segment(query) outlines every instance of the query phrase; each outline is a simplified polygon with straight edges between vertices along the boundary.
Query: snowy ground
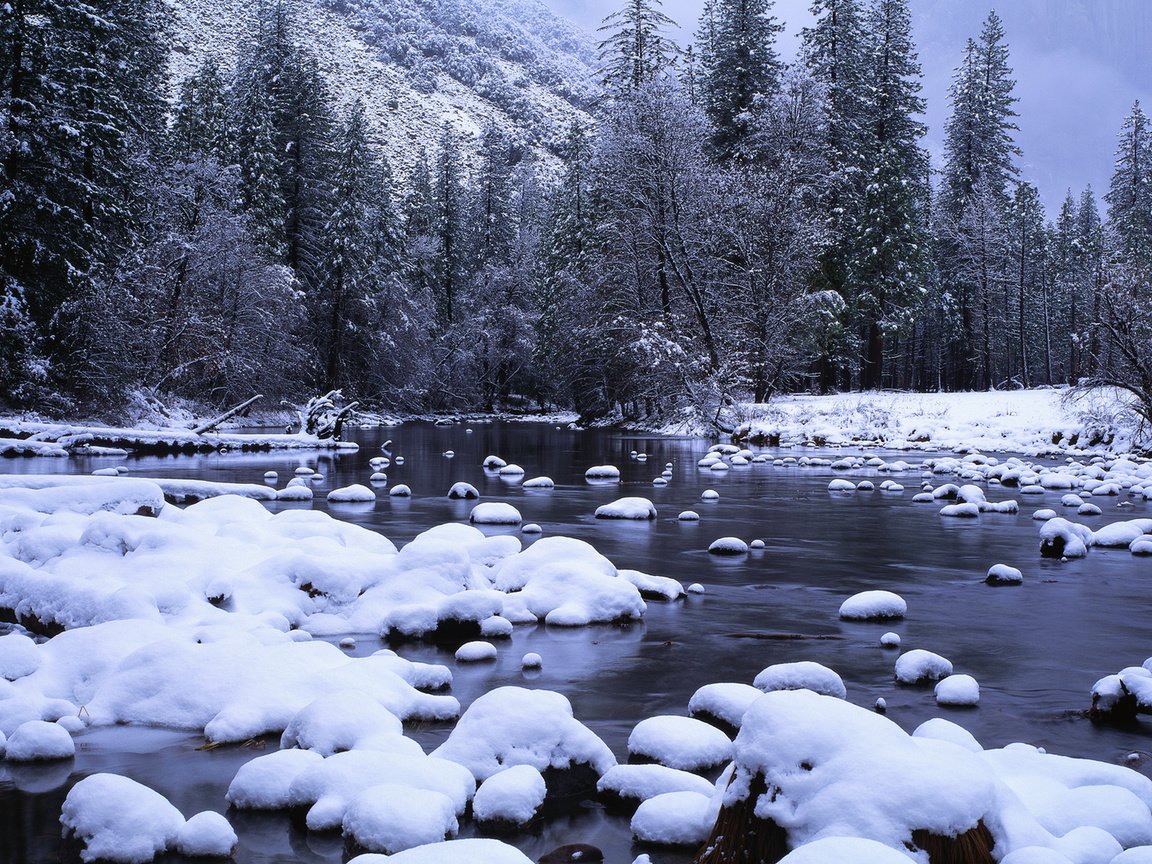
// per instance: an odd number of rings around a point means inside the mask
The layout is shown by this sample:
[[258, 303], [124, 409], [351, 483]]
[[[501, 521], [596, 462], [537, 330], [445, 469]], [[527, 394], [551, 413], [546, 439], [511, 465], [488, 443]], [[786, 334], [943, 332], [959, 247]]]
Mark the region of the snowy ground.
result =
[[1124, 452], [1143, 443], [1124, 397], [1113, 391], [1079, 393], [1065, 389], [1035, 389], [1031, 390], [932, 394], [885, 392], [782, 397], [768, 404], [746, 406], [739, 434], [753, 440], [800, 444], [810, 442], [829, 444], [856, 442], [878, 442], [888, 447], [929, 450], [973, 449], [988, 452], [1017, 452], [1031, 455], [1101, 451]]

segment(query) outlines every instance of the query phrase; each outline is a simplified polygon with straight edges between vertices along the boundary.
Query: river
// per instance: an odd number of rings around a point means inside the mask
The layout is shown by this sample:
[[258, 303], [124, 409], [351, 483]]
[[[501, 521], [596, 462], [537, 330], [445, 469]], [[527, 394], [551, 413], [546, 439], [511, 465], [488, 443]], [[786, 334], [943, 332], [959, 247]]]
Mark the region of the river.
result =
[[[587, 540], [617, 565], [705, 586], [705, 592], [671, 604], [650, 602], [644, 622], [627, 627], [518, 627], [493, 664], [457, 664], [450, 652], [423, 645], [401, 646], [401, 655], [453, 668], [453, 693], [464, 706], [493, 686], [516, 684], [561, 691], [572, 701], [576, 716], [601, 736], [624, 762], [628, 734], [638, 720], [657, 714], [686, 714], [688, 698], [701, 685], [721, 681], [750, 682], [761, 669], [775, 663], [811, 659], [835, 669], [845, 681], [850, 701], [867, 707], [883, 697], [890, 718], [909, 731], [928, 718], [943, 716], [969, 729], [986, 748], [1023, 740], [1057, 753], [1131, 765], [1150, 775], [1148, 730], [1097, 726], [1083, 717], [1094, 681], [1152, 654], [1146, 618], [1150, 562], [1120, 550], [1093, 549], [1086, 559], [1064, 562], [1040, 559], [1034, 509], [1059, 506], [1059, 492], [1023, 499], [1019, 515], [983, 514], [978, 520], [940, 518], [939, 505], [911, 503], [922, 479], [919, 470], [893, 476], [906, 492], [829, 495], [826, 487], [833, 476], [881, 481], [872, 468], [852, 472], [755, 464], [720, 473], [697, 469], [706, 442], [521, 423], [477, 422], [441, 427], [421, 423], [353, 432], [359, 453], [239, 454], [82, 460], [6, 459], [0, 471], [40, 473], [125, 465], [132, 475], [254, 483], [272, 469], [284, 480], [303, 464], [324, 475], [313, 504], [277, 504], [273, 507], [311, 506], [382, 532], [399, 546], [433, 524], [465, 520], [474, 502], [448, 500], [447, 490], [456, 480], [475, 484], [483, 501], [507, 501], [550, 536], [561, 534]], [[0, 862], [55, 862], [71, 852], [60, 847], [59, 806], [72, 783], [95, 771], [121, 772], [160, 791], [186, 814], [225, 807], [224, 792], [240, 764], [267, 750], [238, 746], [199, 751], [202, 737], [181, 732], [120, 727], [82, 732], [75, 762], [38, 769], [0, 764]], [[656, 864], [682, 864], [690, 855], [632, 845], [627, 820], [590, 805], [531, 834], [506, 838], [533, 858], [564, 842], [588, 842], [603, 848], [608, 862], [627, 862], [648, 851]], [[341, 838], [304, 833], [282, 815], [230, 813], [241, 840], [236, 862], [340, 862], [345, 855]], [[879, 636], [891, 628], [901, 634], [904, 648], [925, 648], [943, 655], [981, 684], [981, 702], [975, 709], [939, 708], [929, 688], [900, 687], [892, 679], [897, 652], [879, 647]], [[327, 505], [321, 491], [366, 480], [385, 439], [392, 439], [389, 483], [406, 483], [414, 490], [411, 498], [380, 497], [374, 505]], [[873, 587], [898, 592], [909, 604], [906, 620], [890, 625], [840, 622], [836, 611], [847, 596]], [[651, 523], [593, 519], [595, 507], [627, 494], [649, 497], [660, 513]], [[528, 490], [480, 466], [490, 453], [555, 480], [554, 490]], [[735, 559], [708, 555], [709, 542], [728, 535], [765, 541], [765, 548]], [[804, 449], [765, 451], [775, 456], [866, 454], [918, 464], [926, 454]], [[1094, 525], [1150, 515], [1145, 502], [1119, 510], [1114, 499], [1097, 499], [1105, 515], [1084, 520]], [[1017, 566], [1025, 575], [1022, 587], [991, 588], [982, 579], [995, 562]], [[584, 479], [585, 468], [610, 463], [622, 469], [621, 484], [593, 485]], [[409, 732], [430, 751], [450, 729], [427, 724]], [[542, 654], [543, 670], [526, 674], [518, 659], [529, 650]], [[359, 637], [357, 654], [381, 648], [378, 639]], [[670, 461], [673, 474], [666, 488], [651, 485]], [[1015, 497], [1019, 490], [992, 488], [990, 501]], [[680, 522], [676, 515], [687, 508], [699, 512], [700, 522]], [[718, 502], [699, 501], [703, 489], [716, 489]], [[485, 533], [519, 533], [518, 529], [493, 527]]]

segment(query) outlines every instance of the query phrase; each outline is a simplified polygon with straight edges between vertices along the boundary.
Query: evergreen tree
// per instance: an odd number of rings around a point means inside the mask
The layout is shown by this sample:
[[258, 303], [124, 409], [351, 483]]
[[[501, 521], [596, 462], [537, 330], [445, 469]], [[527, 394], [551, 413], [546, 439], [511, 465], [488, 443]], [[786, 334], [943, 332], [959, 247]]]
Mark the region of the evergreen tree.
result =
[[1108, 207], [1108, 238], [1112, 257], [1123, 264], [1133, 282], [1133, 290], [1146, 297], [1152, 289], [1152, 126], [1137, 101], [1122, 127], [1109, 191], [1105, 197]]
[[465, 190], [457, 139], [450, 127], [445, 126], [440, 136], [435, 173], [432, 179], [432, 235], [436, 257], [434, 280], [431, 287], [435, 298], [436, 319], [440, 332], [446, 331], [456, 322], [459, 311], [459, 293], [465, 270], [465, 248], [464, 225]]
[[621, 94], [636, 90], [665, 73], [672, 67], [677, 51], [675, 43], [664, 34], [668, 30], [677, 26], [660, 8], [662, 0], [626, 0], [625, 6], [605, 18], [598, 31], [609, 33], [598, 46], [604, 85], [610, 92]]
[[703, 60], [699, 86], [702, 104], [713, 126], [712, 143], [718, 158], [724, 162], [746, 151], [753, 124], [753, 114], [757, 100], [769, 97], [778, 90], [782, 64], [775, 51], [776, 36], [784, 27], [770, 14], [773, 0], [711, 0], [707, 25], [711, 45]]
[[216, 62], [209, 57], [198, 71], [183, 82], [177, 103], [170, 138], [175, 153], [179, 156], [196, 153], [209, 155], [225, 165], [232, 155], [229, 137], [229, 99], [228, 86]]
[[[1008, 213], [1008, 226], [1010, 230], [1010, 253], [1014, 268], [1014, 291], [1006, 291], [1003, 359], [1005, 366], [1004, 377], [1021, 387], [1031, 387], [1035, 381], [1032, 367], [1038, 367], [1040, 358], [1044, 358], [1045, 370], [1051, 366], [1052, 334], [1051, 313], [1047, 306], [1048, 234], [1044, 222], [1044, 212], [1036, 186], [1021, 182], [1016, 188]], [[1036, 322], [1040, 322], [1042, 333], [1037, 332]]]
[[863, 144], [872, 168], [865, 185], [859, 223], [859, 253], [854, 265], [858, 290], [854, 298], [864, 336], [864, 352], [860, 386], [870, 390], [882, 386], [885, 340], [908, 330], [925, 299], [927, 256], [928, 159], [918, 143], [927, 130], [917, 118], [926, 110], [919, 93], [921, 72], [912, 39], [910, 14], [905, 0], [876, 0], [870, 12], [869, 93], [864, 117]]

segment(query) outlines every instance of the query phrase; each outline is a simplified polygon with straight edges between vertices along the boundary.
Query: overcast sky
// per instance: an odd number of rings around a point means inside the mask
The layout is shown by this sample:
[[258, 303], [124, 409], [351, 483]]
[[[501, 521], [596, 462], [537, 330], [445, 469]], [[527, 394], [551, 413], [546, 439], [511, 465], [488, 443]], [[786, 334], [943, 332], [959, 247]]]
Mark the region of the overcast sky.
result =
[[[1152, 91], [1152, 0], [955, 0], [912, 0], [920, 58], [925, 71], [924, 96], [929, 100], [927, 146], [938, 164], [943, 125], [948, 115], [948, 86], [967, 37], [978, 35], [981, 22], [993, 5], [1004, 19], [1016, 78], [1023, 175], [1039, 186], [1050, 211], [1059, 205], [1069, 187], [1076, 194], [1090, 183], [1100, 196], [1107, 188], [1120, 126], [1135, 99], [1148, 100]], [[592, 31], [604, 17], [623, 5], [621, 0], [545, 0], [552, 8]], [[779, 47], [786, 59], [794, 58], [800, 29], [810, 23], [809, 0], [777, 0], [774, 14], [788, 26]], [[684, 43], [692, 41], [703, 0], [665, 0], [663, 10], [682, 26], [674, 35]]]

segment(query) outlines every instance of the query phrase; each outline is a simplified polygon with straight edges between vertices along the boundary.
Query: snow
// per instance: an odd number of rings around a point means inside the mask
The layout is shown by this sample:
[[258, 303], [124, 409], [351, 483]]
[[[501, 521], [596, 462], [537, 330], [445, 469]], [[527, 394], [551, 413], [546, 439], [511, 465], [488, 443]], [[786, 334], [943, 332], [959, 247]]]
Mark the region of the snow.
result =
[[456, 762], [468, 769], [480, 782], [512, 765], [530, 765], [542, 772], [549, 767], [561, 769], [585, 763], [601, 775], [617, 761], [603, 741], [575, 718], [569, 701], [560, 693], [506, 686], [494, 689], [477, 698], [463, 714], [445, 742], [433, 752], [434, 756]]
[[299, 711], [288, 724], [281, 736], [280, 745], [282, 749], [297, 748], [314, 751], [324, 756], [347, 750], [363, 748], [371, 749], [377, 741], [387, 742], [403, 734], [403, 727], [399, 718], [377, 701], [362, 691], [350, 690], [330, 693], [312, 702]]
[[513, 478], [521, 476], [525, 474], [525, 469], [518, 465], [514, 464], [508, 464], [499, 468], [497, 472], [499, 476], [507, 478]]
[[513, 505], [503, 502], [486, 502], [474, 506], [468, 520], [474, 524], [497, 525], [519, 525], [523, 521], [520, 513]]
[[844, 620], [872, 620], [879, 621], [903, 618], [907, 611], [907, 603], [903, 598], [892, 592], [881, 590], [870, 590], [855, 594], [842, 603], [839, 610], [839, 617]]
[[917, 859], [876, 841], [864, 838], [830, 836], [801, 846], [788, 854], [780, 860], [780, 864], [831, 864], [831, 862], [852, 862], [852, 864], [906, 864]]
[[710, 544], [707, 551], [713, 555], [732, 556], [746, 554], [749, 552], [749, 546], [744, 540], [734, 537], [723, 537], [717, 539]]
[[297, 776], [307, 769], [323, 762], [323, 755], [312, 750], [285, 749], [260, 756], [242, 765], [228, 787], [226, 799], [229, 804], [240, 809], [275, 810], [287, 806], [289, 791]]
[[534, 862], [514, 847], [493, 839], [474, 838], [455, 840], [415, 847], [393, 855], [366, 854], [353, 858], [348, 864], [447, 864], [453, 862], [472, 864], [534, 864]]
[[906, 684], [916, 684], [931, 681], [936, 681], [951, 675], [953, 670], [952, 663], [942, 656], [923, 649], [913, 649], [901, 655], [897, 660], [895, 666], [895, 677], [898, 682]]
[[[160, 794], [128, 778], [100, 772], [80, 780], [69, 792], [62, 807], [61, 824], [85, 843], [81, 857], [85, 862], [98, 861], [124, 862], [128, 864], [151, 861], [158, 854], [174, 846], [185, 826], [185, 821], [179, 811]], [[209, 832], [218, 830], [209, 824]]]
[[1079, 558], [1087, 555], [1088, 546], [1092, 543], [1093, 532], [1085, 526], [1070, 522], [1060, 517], [1056, 517], [1045, 522], [1040, 528], [1041, 554], [1047, 557]]
[[615, 519], [649, 520], [657, 518], [657, 510], [649, 499], [641, 497], [625, 497], [608, 504], [599, 506], [595, 512], [595, 517], [599, 519]]
[[481, 783], [473, 801], [473, 813], [481, 824], [494, 822], [506, 826], [522, 826], [531, 821], [542, 808], [546, 795], [546, 784], [539, 770], [530, 765], [517, 765], [492, 775]]
[[829, 492], [853, 492], [857, 491], [857, 485], [848, 480], [839, 478], [831, 481], [827, 487]]
[[524, 669], [542, 669], [543, 663], [541, 656], [534, 652], [524, 654], [521, 660], [521, 667]]
[[700, 520], [700, 515], [696, 512], [691, 510], [687, 510], [681, 512], [678, 516], [678, 520], [684, 522], [696, 522]]
[[980, 691], [978, 683], [973, 677], [965, 674], [949, 674], [938, 682], [934, 691], [937, 704], [944, 706], [974, 706], [978, 704], [980, 699]]
[[670, 768], [689, 771], [702, 771], [722, 764], [731, 757], [732, 744], [728, 736], [715, 727], [694, 718], [667, 715], [648, 717], [636, 724], [628, 738], [628, 751], [631, 756], [643, 757]]
[[745, 710], [763, 694], [761, 690], [747, 684], [722, 682], [705, 685], [696, 690], [689, 702], [689, 712], [695, 717], [702, 715], [713, 717], [734, 729], [739, 729]]
[[389, 493], [390, 497], [410, 497], [412, 492], [409, 486], [405, 484], [396, 484], [390, 488]]
[[490, 643], [482, 641], [472, 641], [460, 646], [455, 653], [456, 660], [460, 662], [477, 662], [495, 660], [497, 656], [497, 648]]
[[633, 570], [619, 570], [619, 576], [627, 581], [637, 588], [645, 599], [668, 601], [674, 601], [685, 596], [685, 590], [681, 583], [668, 577], [656, 576]]
[[350, 486], [334, 489], [327, 494], [327, 501], [335, 503], [355, 503], [374, 502], [377, 498], [375, 490], [360, 484], [355, 484]]
[[736, 433], [753, 441], [778, 437], [783, 444], [804, 444], [817, 439], [829, 445], [849, 445], [863, 441], [881, 443], [890, 448], [1047, 454], [1087, 452], [1102, 417], [1119, 417], [1107, 431], [1116, 436], [1111, 446], [1121, 452], [1131, 448], [1137, 425], [1117, 410], [1127, 399], [1121, 393], [1106, 390], [1080, 393], [1068, 400], [1069, 390], [1045, 389], [959, 393], [848, 393], [823, 396], [800, 395], [777, 397], [770, 404], [745, 406], [751, 419], [738, 428]]
[[70, 759], [75, 755], [75, 744], [69, 732], [59, 724], [42, 720], [29, 720], [16, 727], [7, 738], [5, 757], [12, 762], [33, 762]]
[[25, 677], [35, 672], [39, 667], [41, 659], [36, 647], [36, 643], [29, 637], [19, 633], [10, 633], [0, 637], [0, 678], [12, 681]]
[[1023, 581], [1023, 576], [1019, 569], [1003, 564], [996, 564], [989, 568], [986, 578], [986, 583], [992, 585], [1020, 585]]
[[549, 477], [545, 476], [539, 476], [525, 481], [521, 486], [525, 489], [552, 489], [555, 485], [554, 481]]
[[709, 837], [718, 808], [713, 805], [711, 796], [692, 791], [680, 791], [660, 794], [641, 803], [631, 821], [632, 834], [636, 840], [662, 845], [683, 846], [697, 846]]
[[230, 858], [238, 842], [237, 835], [223, 815], [212, 811], [204, 811], [189, 818], [176, 834], [175, 849], [182, 855], [196, 857]]
[[599, 465], [588, 468], [585, 473], [585, 478], [592, 480], [619, 480], [620, 476], [620, 471], [617, 467], [610, 465]]
[[372, 851], [392, 854], [414, 847], [443, 840], [457, 832], [458, 825], [452, 800], [439, 792], [403, 785], [386, 783], [364, 789], [350, 803], [342, 823], [343, 833], [360, 847]]
[[713, 784], [697, 774], [657, 764], [633, 764], [612, 766], [598, 781], [597, 790], [602, 794], [609, 793], [625, 801], [640, 802], [665, 793], [689, 791], [708, 796], [713, 793]]
[[754, 680], [753, 686], [760, 691], [807, 689], [817, 693], [843, 699], [847, 697], [846, 688], [840, 676], [834, 671], [818, 663], [810, 661], [799, 661], [772, 665], [761, 671]]

